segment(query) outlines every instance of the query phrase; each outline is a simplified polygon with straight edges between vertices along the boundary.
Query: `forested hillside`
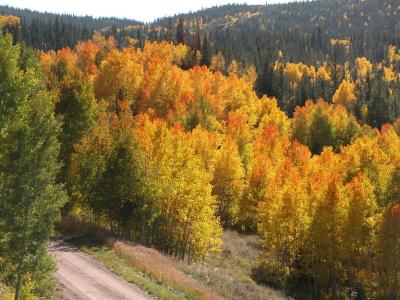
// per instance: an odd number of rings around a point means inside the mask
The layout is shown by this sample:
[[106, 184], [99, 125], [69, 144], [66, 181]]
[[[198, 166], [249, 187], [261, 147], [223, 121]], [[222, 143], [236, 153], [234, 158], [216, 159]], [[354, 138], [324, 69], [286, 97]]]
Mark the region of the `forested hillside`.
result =
[[[191, 29], [195, 31], [198, 26], [210, 35], [215, 51], [221, 51], [229, 62], [234, 59], [250, 64], [261, 65], [265, 59], [277, 58], [278, 51], [282, 51], [287, 60], [308, 63], [326, 59], [326, 55], [331, 56], [329, 44], [331, 39], [349, 39], [354, 47], [349, 52], [351, 60], [364, 55], [375, 62], [383, 59], [388, 45], [392, 44], [398, 46], [400, 42], [399, 2], [395, 0], [319, 0], [303, 2], [262, 6], [254, 6], [236, 5], [210, 9], [191, 14], [178, 16], [172, 19], [173, 23], [177, 23], [179, 18], [183, 17]], [[163, 19], [154, 23], [168, 28], [169, 19]]]
[[3, 28], [4, 31], [12, 33], [15, 42], [22, 42], [31, 47], [36, 49], [51, 50], [51, 49], [58, 50], [65, 47], [74, 47], [79, 41], [88, 40], [93, 36], [94, 31], [110, 30], [110, 28], [124, 27], [130, 25], [139, 23], [132, 20], [112, 18], [94, 18], [89, 16], [81, 17], [70, 15], [62, 15], [33, 11], [26, 9], [21, 9], [5, 6], [0, 6], [0, 15], [9, 15], [18, 16], [20, 19], [18, 26], [11, 24], [7, 24]]
[[[204, 262], [206, 257], [221, 250], [222, 234], [226, 229], [257, 235], [262, 239], [261, 254], [252, 273], [252, 280], [281, 290], [298, 299], [400, 299], [400, 283], [400, 57], [396, 25], [399, 6], [395, 1], [342, 1], [334, 0], [270, 6], [225, 6], [171, 19], [158, 20], [154, 25], [132, 25], [137, 35], [122, 40], [119, 30], [97, 32], [88, 40], [57, 50], [34, 50], [19, 44], [7, 33], [0, 38], [0, 279], [18, 295], [48, 296], [51, 292], [50, 272], [53, 266], [46, 253], [46, 242], [60, 213], [101, 226], [115, 236], [156, 249], [179, 260]], [[252, 53], [257, 48], [239, 35], [245, 35], [249, 40], [266, 32], [278, 36], [279, 46]], [[243, 47], [234, 61], [227, 50], [218, 53], [218, 32], [224, 33], [226, 43], [232, 33], [234, 47]], [[5, 33], [22, 27], [20, 18], [0, 17]], [[201, 14], [209, 14], [199, 25]], [[301, 42], [309, 35], [309, 44]]]
[[[246, 5], [228, 5], [156, 20], [148, 25], [136, 21], [111, 18], [78, 17], [65, 15], [59, 16], [47, 13], [41, 13], [1, 6], [0, 13], [19, 16], [22, 20], [22, 29], [18, 40], [40, 49], [57, 49], [67, 46], [74, 47], [78, 38], [85, 39], [90, 37], [92, 30], [102, 31], [107, 35], [113, 35], [116, 40], [124, 45], [126, 36], [137, 38], [142, 46], [144, 40], [162, 40], [177, 41], [176, 32], [180, 19], [184, 19], [184, 42], [191, 46], [198, 46], [198, 35], [208, 34], [214, 54], [221, 51], [229, 64], [233, 59], [246, 64], [252, 64], [258, 67], [269, 61], [276, 59], [279, 51], [283, 52], [286, 60], [307, 63], [313, 63], [319, 60], [324, 60], [331, 55], [329, 44], [331, 39], [349, 39], [353, 45], [349, 54], [350, 59], [364, 56], [375, 62], [382, 60], [389, 45], [400, 46], [400, 7], [397, 0], [317, 0], [285, 4], [273, 4], [256, 6]], [[44, 41], [52, 41], [52, 27], [59, 28], [55, 36], [66, 41], [48, 43]]]

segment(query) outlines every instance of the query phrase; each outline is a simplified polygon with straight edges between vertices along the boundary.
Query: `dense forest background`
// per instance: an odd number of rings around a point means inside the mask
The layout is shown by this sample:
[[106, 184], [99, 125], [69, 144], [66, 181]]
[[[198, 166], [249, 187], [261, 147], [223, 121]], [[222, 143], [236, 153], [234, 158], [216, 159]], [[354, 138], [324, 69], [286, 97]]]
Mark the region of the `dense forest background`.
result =
[[[285, 4], [272, 4], [259, 6], [247, 5], [229, 5], [211, 8], [196, 12], [158, 19], [148, 24], [126, 19], [81, 17], [43, 13], [22, 9], [0, 6], [0, 13], [22, 17], [21, 26], [13, 30], [15, 41], [23, 41], [29, 46], [39, 49], [59, 49], [66, 46], [73, 47], [80, 40], [90, 39], [94, 31], [100, 31], [106, 35], [112, 35], [122, 45], [126, 44], [125, 36], [137, 38], [142, 46], [145, 40], [163, 40], [176, 41], [180, 38], [190, 46], [199, 47], [198, 35], [208, 34], [211, 43], [213, 55], [221, 51], [229, 64], [234, 59], [247, 65], [253, 63], [259, 70], [266, 60], [274, 60], [281, 50], [287, 60], [311, 64], [319, 60], [324, 60], [331, 55], [330, 39], [349, 39], [353, 46], [349, 54], [350, 60], [363, 56], [374, 62], [380, 61], [384, 58], [388, 45], [400, 46], [400, 28], [398, 0], [325, 0], [323, 1], [309, 1]], [[184, 20], [183, 36], [177, 38], [176, 34], [180, 19]]]

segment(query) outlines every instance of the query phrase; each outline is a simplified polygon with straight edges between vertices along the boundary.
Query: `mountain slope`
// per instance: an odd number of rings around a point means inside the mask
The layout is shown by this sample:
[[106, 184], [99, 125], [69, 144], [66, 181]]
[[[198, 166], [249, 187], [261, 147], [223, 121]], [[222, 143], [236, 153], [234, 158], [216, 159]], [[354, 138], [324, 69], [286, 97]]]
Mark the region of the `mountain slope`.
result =
[[[400, 4], [398, 0], [315, 0], [317, 1], [297, 2], [285, 4], [261, 5], [226, 5], [166, 18], [157, 19], [152, 24], [144, 24], [133, 20], [109, 18], [76, 17], [76, 16], [41, 13], [7, 7], [0, 7], [0, 13], [22, 16], [24, 26], [28, 28], [22, 30], [19, 39], [36, 48], [59, 48], [63, 46], [74, 46], [79, 38], [84, 39], [90, 38], [94, 30], [100, 31], [108, 36], [113, 35], [120, 44], [124, 45], [126, 36], [137, 38], [141, 46], [145, 40], [175, 40], [179, 19], [184, 19], [185, 41], [196, 49], [199, 35], [208, 34], [212, 43], [214, 54], [221, 50], [228, 62], [235, 59], [247, 64], [262, 65], [267, 61], [276, 60], [278, 52], [282, 51], [285, 59], [310, 63], [325, 59], [331, 55], [331, 39], [349, 39], [352, 44], [348, 54], [348, 60], [364, 55], [373, 61], [381, 61], [384, 57], [389, 44], [400, 46]], [[57, 38], [64, 40], [60, 42], [46, 43], [46, 39], [51, 39], [51, 35], [47, 35], [48, 28], [52, 28], [56, 21], [67, 23], [64, 26], [65, 36], [60, 32], [56, 33]], [[40, 42], [35, 42], [31, 32], [38, 32]], [[68, 33], [72, 31], [76, 32], [75, 36]], [[28, 30], [31, 26], [36, 30]]]
[[[320, 0], [304, 2], [258, 6], [234, 5], [213, 8], [194, 13], [176, 16], [171, 20], [174, 24], [181, 17], [187, 20], [187, 24], [193, 32], [199, 23], [203, 31], [209, 32], [216, 51], [221, 50], [229, 60], [233, 58], [258, 65], [266, 57], [271, 56], [281, 50], [289, 60], [311, 62], [321, 59], [330, 54], [330, 39], [349, 39], [353, 45], [350, 50], [350, 58], [361, 56], [366, 56], [372, 60], [379, 61], [384, 57], [388, 44], [399, 45], [400, 41], [400, 4], [398, 0]], [[170, 19], [157, 20], [156, 24], [166, 27]]]

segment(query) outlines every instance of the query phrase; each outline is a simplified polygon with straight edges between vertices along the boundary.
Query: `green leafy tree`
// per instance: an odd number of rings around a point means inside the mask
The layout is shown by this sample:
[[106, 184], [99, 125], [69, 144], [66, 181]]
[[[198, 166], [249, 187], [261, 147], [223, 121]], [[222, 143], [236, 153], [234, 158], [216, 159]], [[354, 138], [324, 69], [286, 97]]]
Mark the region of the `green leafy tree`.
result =
[[[2, 260], [0, 264], [0, 271], [3, 275], [7, 284], [15, 288], [15, 299], [19, 299], [21, 291], [25, 283], [33, 280], [36, 284], [33, 293], [44, 297], [50, 290], [46, 288], [51, 281], [49, 275], [54, 266], [46, 251], [47, 243], [55, 221], [58, 219], [60, 210], [66, 199], [62, 186], [55, 183], [56, 176], [60, 169], [58, 158], [60, 146], [57, 137], [60, 131], [60, 125], [53, 113], [54, 106], [52, 98], [46, 91], [41, 91], [36, 78], [32, 77], [30, 71], [22, 72], [15, 65], [19, 59], [17, 54], [12, 61], [5, 64], [0, 64], [0, 73], [4, 76], [4, 69], [13, 70], [15, 74], [8, 74], [3, 82], [3, 86], [8, 86], [11, 94], [19, 94], [14, 103], [9, 99], [7, 107], [2, 107], [1, 115], [4, 116], [7, 110], [11, 113], [1, 129], [0, 140], [0, 178], [1, 182], [0, 191], [0, 231], [2, 235], [0, 242], [0, 256]], [[0, 46], [2, 53], [6, 52], [13, 48], [6, 37], [1, 39]], [[32, 89], [26, 90], [12, 82], [4, 83], [10, 79], [18, 78], [18, 83], [24, 87], [31, 84]]]
[[34, 287], [31, 292], [39, 296], [48, 296], [51, 280], [50, 273], [54, 267], [52, 260], [47, 254], [46, 248], [54, 223], [59, 217], [60, 209], [66, 199], [62, 185], [56, 185], [56, 178], [61, 166], [58, 160], [60, 146], [57, 137], [60, 132], [60, 125], [54, 114], [54, 102], [50, 94], [42, 90], [41, 82], [33, 69], [29, 68], [25, 70], [20, 69], [20, 55], [19, 46], [13, 46], [10, 36], [0, 37], [0, 97], [1, 101], [0, 112], [0, 227], [1, 236], [0, 241], [0, 271], [6, 284], [15, 288], [15, 299], [19, 299], [22, 290], [27, 282], [35, 282]]
[[323, 115], [322, 109], [319, 106], [314, 113], [312, 122], [310, 128], [310, 137], [311, 143], [310, 147], [312, 152], [318, 154], [322, 151], [324, 147], [329, 146], [334, 144], [333, 139], [333, 128], [331, 121]]
[[0, 80], [0, 112], [1, 110], [0, 119], [0, 129], [3, 130], [14, 113], [22, 102], [26, 101], [30, 91], [35, 87], [35, 82], [36, 80], [33, 75], [34, 71], [30, 70], [25, 73], [19, 68], [20, 60], [20, 46], [18, 45], [13, 46], [12, 36], [8, 35], [0, 38]]
[[60, 87], [60, 99], [56, 105], [56, 113], [62, 117], [62, 132], [60, 137], [61, 141], [61, 158], [64, 162], [64, 166], [60, 175], [60, 182], [67, 182], [67, 175], [70, 164], [70, 157], [74, 150], [74, 145], [78, 143], [82, 137], [89, 131], [98, 117], [99, 107], [95, 99], [93, 87], [83, 75], [77, 73], [64, 79]]

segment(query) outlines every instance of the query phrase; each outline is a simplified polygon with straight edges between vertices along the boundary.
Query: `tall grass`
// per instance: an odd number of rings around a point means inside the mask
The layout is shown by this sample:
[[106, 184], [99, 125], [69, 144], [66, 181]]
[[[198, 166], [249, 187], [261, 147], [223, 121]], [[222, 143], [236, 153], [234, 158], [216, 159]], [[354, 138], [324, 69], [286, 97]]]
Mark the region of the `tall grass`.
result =
[[274, 289], [257, 284], [252, 278], [253, 271], [257, 264], [261, 249], [261, 243], [259, 237], [240, 234], [234, 231], [227, 231], [222, 235], [223, 243], [221, 254], [217, 255], [212, 255], [202, 264], [186, 265], [186, 271], [192, 274], [193, 277], [201, 281], [214, 291], [226, 299], [233, 300], [241, 300], [245, 299], [254, 300], [265, 300], [288, 299], [283, 293]]

